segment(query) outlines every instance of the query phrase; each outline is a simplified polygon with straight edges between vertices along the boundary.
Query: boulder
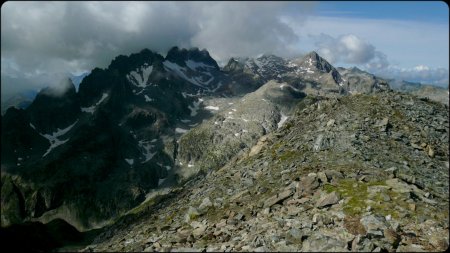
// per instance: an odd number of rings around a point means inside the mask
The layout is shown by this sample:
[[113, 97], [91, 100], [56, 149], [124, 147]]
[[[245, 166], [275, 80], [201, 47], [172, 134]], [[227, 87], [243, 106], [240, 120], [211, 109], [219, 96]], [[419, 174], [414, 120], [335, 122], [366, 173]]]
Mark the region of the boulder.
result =
[[340, 198], [339, 194], [336, 192], [332, 192], [323, 196], [317, 201], [316, 205], [318, 208], [322, 208], [333, 205], [339, 202]]
[[362, 224], [367, 232], [367, 236], [368, 235], [372, 237], [382, 237], [383, 235], [383, 231], [388, 228], [388, 227], [384, 218], [382, 217], [377, 216], [373, 215], [368, 215], [360, 219], [361, 224]]

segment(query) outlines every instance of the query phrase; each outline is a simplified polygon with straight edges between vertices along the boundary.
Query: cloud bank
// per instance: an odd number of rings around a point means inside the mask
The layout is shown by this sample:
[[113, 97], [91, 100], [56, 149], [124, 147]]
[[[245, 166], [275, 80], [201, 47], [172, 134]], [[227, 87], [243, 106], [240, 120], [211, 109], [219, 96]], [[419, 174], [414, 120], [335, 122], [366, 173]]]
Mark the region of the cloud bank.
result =
[[[225, 63], [230, 57], [241, 56], [253, 57], [262, 53], [270, 53], [285, 57], [290, 57], [319, 48], [319, 53], [332, 62], [357, 65], [378, 71], [382, 69], [393, 72], [391, 60], [394, 53], [400, 51], [410, 43], [421, 43], [413, 46], [429, 50], [437, 48], [428, 46], [448, 41], [448, 37], [442, 38], [442, 29], [416, 24], [410, 25], [399, 22], [393, 23], [370, 20], [362, 20], [323, 18], [313, 16], [315, 3], [301, 2], [6, 2], [1, 9], [1, 82], [2, 99], [18, 91], [31, 88], [35, 89], [58, 84], [71, 73], [79, 74], [97, 67], [105, 68], [114, 57], [120, 54], [129, 54], [148, 48], [164, 55], [172, 46], [206, 48], [219, 63]], [[416, 74], [413, 70], [402, 72], [422, 76], [432, 75], [427, 79], [441, 79], [442, 71], [433, 67]], [[416, 65], [429, 63], [413, 61], [410, 57], [427, 50], [416, 50], [415, 54], [403, 53], [401, 57]], [[404, 38], [403, 43], [392, 43]], [[313, 44], [304, 43], [313, 39]], [[387, 52], [388, 47], [396, 50]]]
[[375, 46], [353, 34], [349, 34], [341, 35], [336, 38], [322, 33], [317, 36], [310, 35], [315, 41], [318, 52], [331, 62], [333, 63], [340, 62], [350, 64], [355, 64], [359, 65], [366, 64], [368, 67], [380, 69], [386, 68], [389, 64], [386, 55], [376, 49]]
[[[288, 25], [280, 21], [279, 16], [291, 3], [266, 2], [90, 2], [7, 2], [1, 7], [2, 92], [10, 93], [5, 85], [14, 86], [19, 84], [11, 84], [12, 80], [28, 79], [28, 83], [38, 86], [55, 81], [50, 78], [46, 80], [41, 74], [50, 75], [60, 73], [79, 73], [97, 67], [106, 67], [113, 58], [120, 54], [129, 54], [147, 48], [164, 54], [173, 46], [207, 48], [216, 60], [225, 61], [232, 56], [252, 56], [262, 53], [272, 53], [284, 56], [295, 51], [294, 44], [298, 42], [298, 37]], [[295, 3], [298, 13], [307, 12], [310, 8], [308, 3]], [[35, 78], [40, 80], [30, 80]]]
[[319, 35], [309, 35], [315, 42], [316, 49], [320, 55], [332, 63], [341, 63], [349, 65], [358, 65], [369, 72], [383, 77], [418, 82], [440, 86], [447, 87], [449, 82], [449, 73], [448, 69], [442, 68], [434, 68], [424, 65], [420, 65], [410, 68], [402, 68], [389, 62], [386, 54], [376, 49], [376, 47], [367, 41], [353, 34], [346, 34], [333, 37], [323, 33]]

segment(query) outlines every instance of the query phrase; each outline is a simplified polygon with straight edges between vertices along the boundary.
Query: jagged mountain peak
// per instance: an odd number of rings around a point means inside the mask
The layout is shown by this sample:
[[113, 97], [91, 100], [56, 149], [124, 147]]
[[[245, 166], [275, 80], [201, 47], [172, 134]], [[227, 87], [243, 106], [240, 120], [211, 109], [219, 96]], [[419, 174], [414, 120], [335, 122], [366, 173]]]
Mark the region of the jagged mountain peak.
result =
[[140, 67], [143, 65], [153, 65], [154, 62], [161, 62], [165, 59], [161, 55], [148, 49], [144, 49], [137, 53], [133, 53], [128, 56], [120, 55], [114, 58], [111, 63], [108, 67], [108, 69], [113, 70], [117, 70], [121, 73], [127, 73]]
[[313, 50], [313, 51], [310, 52], [304, 57], [308, 56], [312, 58], [319, 58], [320, 57], [318, 53], [317, 52]]
[[192, 60], [191, 61], [204, 63], [207, 65], [215, 67], [213, 68], [219, 69], [219, 67], [216, 61], [210, 56], [209, 52], [205, 49], [200, 50], [196, 47], [188, 49], [183, 48], [181, 49], [176, 46], [174, 47], [173, 47], [169, 50], [165, 59], [166, 60], [171, 62], [176, 63], [181, 66], [186, 66], [186, 61]]
[[257, 57], [256, 59], [260, 59], [275, 60], [285, 60], [281, 57], [277, 56], [273, 54], [262, 54], [262, 55]]
[[329, 72], [336, 69], [329, 63], [329, 62], [320, 56], [317, 52], [313, 51], [304, 56], [302, 59], [302, 62], [301, 66], [306, 67], [313, 67], [323, 72]]

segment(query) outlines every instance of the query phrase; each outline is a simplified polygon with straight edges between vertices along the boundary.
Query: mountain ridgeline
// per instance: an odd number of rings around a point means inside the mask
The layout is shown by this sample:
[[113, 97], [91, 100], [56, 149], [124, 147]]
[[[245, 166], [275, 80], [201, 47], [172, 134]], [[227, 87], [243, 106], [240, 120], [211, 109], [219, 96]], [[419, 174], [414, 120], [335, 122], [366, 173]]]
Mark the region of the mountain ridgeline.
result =
[[[419, 122], [422, 118], [379, 105], [381, 100], [404, 106], [413, 101], [410, 107], [419, 104], [433, 115], [429, 119], [434, 125], [422, 130], [431, 136], [421, 144], [420, 137], [397, 145], [387, 142], [387, 146], [408, 154], [403, 145], [415, 143], [428, 153], [433, 152], [424, 163], [433, 162], [433, 170], [440, 171], [443, 159], [448, 156], [448, 146], [438, 146], [448, 136], [448, 126], [434, 126], [448, 122], [448, 106], [407, 95], [399, 95], [390, 89], [388, 81], [358, 69], [335, 68], [314, 51], [300, 58], [288, 60], [268, 54], [257, 58], [232, 58], [222, 69], [206, 50], [173, 48], [164, 57], [147, 49], [128, 56], [118, 55], [106, 69], [95, 68], [81, 81], [78, 91], [69, 79], [62, 89], [47, 88], [40, 91], [30, 105], [24, 109], [9, 107], [2, 117], [1, 202], [1, 227], [32, 222], [48, 223], [54, 220], [63, 220], [80, 231], [103, 227], [118, 226], [124, 222], [123, 218], [145, 206], [147, 211], [136, 211], [140, 215], [169, 209], [174, 202], [164, 205], [165, 201], [155, 202], [152, 196], [165, 190], [180, 198], [179, 189], [186, 189], [192, 197], [202, 184], [210, 185], [209, 176], [218, 172], [222, 178], [224, 168], [235, 175], [241, 174], [249, 168], [262, 168], [257, 179], [239, 181], [260, 192], [270, 173], [266, 163], [272, 164], [278, 157], [282, 162], [274, 166], [274, 171], [289, 170], [286, 175], [302, 171], [313, 171], [310, 161], [317, 169], [324, 158], [331, 168], [349, 161], [345, 154], [351, 149], [352, 163], [365, 168], [395, 166], [398, 161], [381, 162], [382, 158], [365, 145], [372, 138], [389, 138], [382, 134], [375, 136], [357, 131], [361, 124], [375, 124], [403, 142], [410, 130], [385, 130], [408, 119]], [[351, 116], [350, 107], [357, 106], [363, 105], [355, 118], [333, 118], [334, 122], [324, 120], [332, 114], [330, 107], [338, 114], [340, 108]], [[326, 105], [325, 116], [310, 108]], [[348, 131], [349, 138], [338, 135], [339, 129]], [[315, 137], [314, 127], [318, 130], [332, 128]], [[103, 235], [95, 239], [100, 243], [106, 243], [107, 236]], [[117, 250], [143, 250], [143, 248], [121, 248], [117, 246]], [[314, 145], [312, 156], [304, 155], [311, 151], [305, 146]], [[319, 150], [329, 150], [326, 156], [317, 155]], [[376, 142], [374, 149], [382, 152], [381, 143]], [[447, 119], [441, 115], [443, 107], [447, 108]], [[278, 187], [269, 187], [265, 194], [272, 193]], [[434, 195], [444, 194], [439, 187]], [[416, 161], [407, 165], [416, 169]], [[358, 145], [368, 149], [361, 153]], [[383, 117], [394, 118], [386, 123]], [[435, 132], [447, 135], [436, 137]], [[325, 187], [323, 179], [319, 185]], [[238, 166], [230, 169], [231, 164]]]

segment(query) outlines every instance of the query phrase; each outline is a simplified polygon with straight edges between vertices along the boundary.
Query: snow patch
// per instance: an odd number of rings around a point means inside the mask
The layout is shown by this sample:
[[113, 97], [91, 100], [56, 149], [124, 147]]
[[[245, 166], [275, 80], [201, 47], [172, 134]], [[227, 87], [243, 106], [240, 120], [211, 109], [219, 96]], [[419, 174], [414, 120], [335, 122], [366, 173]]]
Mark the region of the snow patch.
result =
[[165, 166], [165, 167], [167, 171], [171, 170], [172, 167], [170, 166]]
[[90, 107], [81, 108], [81, 111], [84, 112], [93, 114], [95, 111], [96, 107], [102, 103], [108, 96], [108, 94], [107, 93], [103, 93], [101, 99], [94, 105]]
[[288, 118], [288, 116], [284, 115], [281, 111], [281, 118], [279, 122], [278, 123], [278, 128], [282, 127], [282, 126]]
[[167, 179], [165, 178], [161, 178], [163, 179], [159, 179], [158, 182], [158, 186], [159, 186]]
[[183, 119], [179, 120], [183, 123], [187, 123], [191, 122], [191, 120], [185, 119]]
[[186, 68], [182, 67], [177, 64], [166, 60], [166, 61], [163, 62], [164, 68], [168, 71], [174, 72], [175, 73], [180, 77], [191, 83], [200, 87], [205, 88], [203, 85], [198, 82], [198, 80], [189, 77], [183, 72], [186, 72]]
[[197, 115], [197, 111], [199, 110], [199, 105], [202, 103], [203, 99], [199, 99], [199, 101], [195, 102], [193, 102], [193, 106], [188, 106], [188, 107], [190, 110], [191, 111], [190, 116], [193, 117]]
[[[140, 148], [144, 149], [144, 152], [142, 153], [144, 156], [145, 157], [143, 162], [141, 163], [146, 163], [146, 162], [151, 160], [154, 156], [157, 153], [155, 152], [152, 153], [151, 150], [154, 146], [154, 145], [149, 144], [149, 141], [139, 141], [138, 144]], [[153, 143], [157, 141], [157, 139], [154, 139], [150, 142]]]
[[147, 102], [150, 102], [155, 100], [151, 98], [150, 98], [146, 95], [144, 95], [146, 103]]
[[[139, 69], [141, 70], [137, 69], [136, 71], [131, 71], [130, 74], [127, 75], [127, 79], [134, 85], [141, 88], [145, 88], [150, 75], [152, 73], [153, 67], [154, 66], [147, 66], [149, 67], [143, 66]], [[140, 73], [137, 72], [139, 71]]]
[[214, 68], [214, 66], [208, 65], [202, 62], [198, 62], [190, 60], [188, 60], [187, 62], [186, 60], [186, 64], [190, 69], [195, 70], [197, 70], [199, 68]]
[[124, 159], [130, 166], [134, 164], [134, 159], [128, 159], [126, 158]]
[[176, 128], [175, 131], [177, 133], [186, 133], [188, 130], [180, 128]]
[[219, 107], [211, 106], [206, 106], [205, 109], [212, 110], [217, 110], [215, 111], [219, 110]]
[[69, 140], [69, 138], [65, 140], [60, 140], [58, 139], [59, 137], [64, 135], [71, 130], [74, 125], [78, 122], [78, 118], [73, 124], [63, 129], [59, 129], [58, 127], [57, 131], [51, 134], [39, 134], [42, 136], [48, 140], [49, 140], [50, 144], [50, 146], [46, 152], [42, 157], [44, 157], [48, 154], [55, 148], [65, 143]]

